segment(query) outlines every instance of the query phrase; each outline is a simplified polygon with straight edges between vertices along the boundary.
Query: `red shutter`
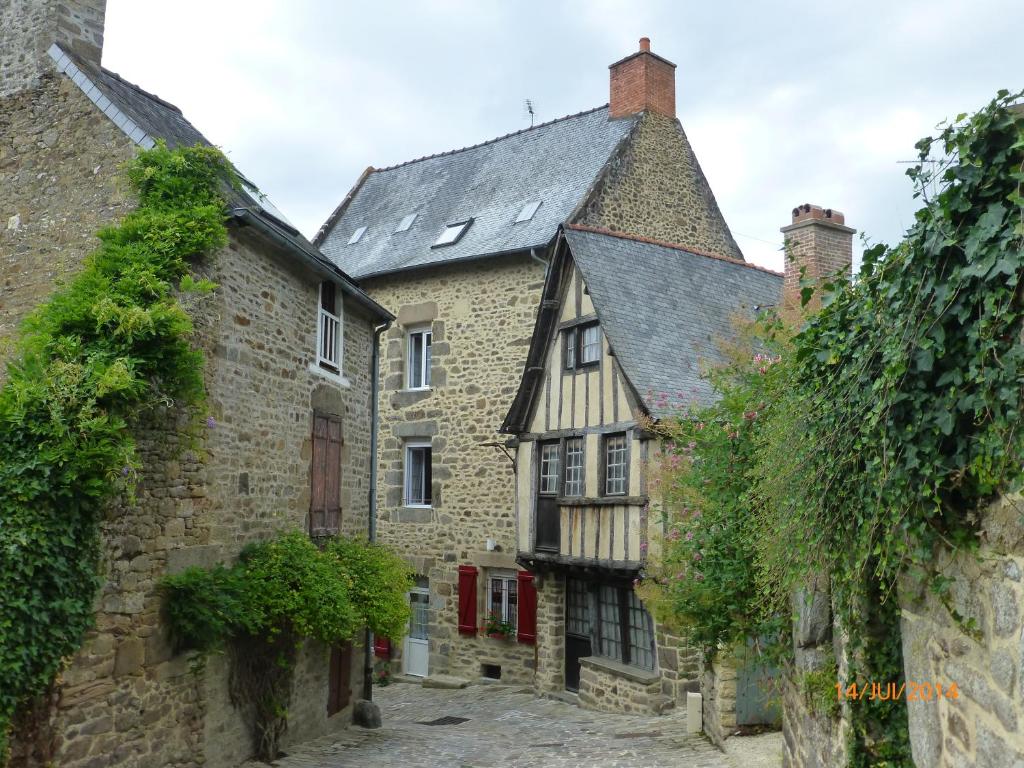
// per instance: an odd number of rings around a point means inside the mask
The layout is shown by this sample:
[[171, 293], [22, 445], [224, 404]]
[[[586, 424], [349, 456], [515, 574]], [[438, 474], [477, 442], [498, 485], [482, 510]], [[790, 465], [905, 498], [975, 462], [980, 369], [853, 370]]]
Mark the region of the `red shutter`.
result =
[[389, 638], [375, 635], [374, 638], [374, 650], [375, 656], [386, 659], [390, 659], [391, 655], [391, 642]]
[[469, 565], [461, 565], [459, 569], [458, 591], [459, 603], [458, 617], [460, 634], [474, 635], [478, 632], [477, 621], [477, 568]]
[[517, 639], [520, 643], [536, 644], [536, 636], [537, 594], [533, 574], [527, 571], [517, 571], [518, 598]]

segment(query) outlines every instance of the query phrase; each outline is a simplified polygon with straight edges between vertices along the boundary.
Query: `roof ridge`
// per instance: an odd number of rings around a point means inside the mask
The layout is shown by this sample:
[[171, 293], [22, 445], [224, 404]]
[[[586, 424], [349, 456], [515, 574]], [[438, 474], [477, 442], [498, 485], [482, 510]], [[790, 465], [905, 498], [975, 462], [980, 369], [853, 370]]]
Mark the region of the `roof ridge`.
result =
[[781, 277], [785, 274], [756, 264], [716, 254], [703, 252], [680, 244], [613, 230], [581, 224], [565, 224], [566, 228], [578, 231], [609, 236], [668, 248], [685, 252], [690, 254], [713, 259], [753, 269], [773, 275]]
[[396, 169], [427, 160], [451, 155], [489, 145], [505, 139], [571, 119], [590, 114], [608, 108], [609, 104], [604, 104], [590, 109], [556, 118], [546, 122], [515, 131], [475, 144], [459, 148], [427, 155], [385, 167], [374, 169], [378, 173]]
[[144, 89], [132, 82], [127, 80], [117, 73], [101, 66], [100, 69], [102, 73], [115, 79], [121, 83], [133, 89], [148, 98], [175, 112], [185, 120], [182, 110], [179, 107]]

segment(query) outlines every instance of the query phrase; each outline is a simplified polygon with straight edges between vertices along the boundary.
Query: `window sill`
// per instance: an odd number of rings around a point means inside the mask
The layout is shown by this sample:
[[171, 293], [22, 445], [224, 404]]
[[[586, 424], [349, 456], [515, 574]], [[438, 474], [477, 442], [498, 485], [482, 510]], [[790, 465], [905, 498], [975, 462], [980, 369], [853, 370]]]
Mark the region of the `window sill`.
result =
[[351, 382], [343, 375], [339, 373], [334, 373], [319, 366], [312, 362], [307, 370], [325, 379], [339, 387], [345, 389], [351, 388]]
[[432, 504], [423, 504], [403, 503], [401, 507], [403, 509], [433, 509]]
[[574, 496], [570, 497], [557, 497], [556, 502], [557, 506], [567, 506], [571, 507], [588, 506], [607, 506], [612, 505], [643, 506], [649, 499], [644, 496], [612, 495], [607, 496], [591, 497]]
[[398, 390], [401, 393], [411, 393], [415, 394], [431, 392], [434, 388], [431, 386], [427, 386], [425, 387], [408, 387]]
[[603, 657], [597, 656], [579, 658], [581, 666], [590, 667], [619, 676], [643, 685], [649, 685], [660, 681], [659, 671], [646, 669]]

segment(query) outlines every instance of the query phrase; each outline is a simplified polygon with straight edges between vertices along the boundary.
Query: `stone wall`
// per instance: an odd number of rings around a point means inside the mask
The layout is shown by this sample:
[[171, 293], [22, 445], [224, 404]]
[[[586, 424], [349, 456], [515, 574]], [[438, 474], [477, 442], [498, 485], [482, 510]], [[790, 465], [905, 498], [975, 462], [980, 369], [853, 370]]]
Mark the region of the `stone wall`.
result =
[[700, 683], [702, 703], [703, 731], [715, 745], [721, 746], [736, 728], [736, 680], [737, 676], [736, 667], [731, 659], [722, 659], [717, 654], [710, 664], [702, 664]]
[[618, 713], [660, 714], [666, 709], [667, 699], [661, 694], [661, 678], [658, 672], [645, 670], [599, 657], [592, 656], [581, 659], [579, 698], [582, 707], [599, 711]]
[[[1009, 768], [1024, 765], [1024, 515], [1024, 499], [1017, 495], [995, 502], [981, 518], [980, 550], [951, 557], [948, 552], [937, 552], [933, 567], [952, 580], [948, 606], [924, 585], [908, 577], [900, 582], [901, 625], [906, 681], [916, 683], [957, 687], [957, 699], [934, 695], [907, 703], [913, 757], [916, 765], [940, 768], [969, 765], [981, 768]], [[963, 623], [974, 619], [977, 631], [968, 631]], [[955, 621], [951, 609], [959, 614], [963, 622]]]
[[[514, 570], [516, 553], [513, 467], [503, 452], [480, 443], [505, 440], [497, 433], [517, 388], [523, 370], [544, 276], [544, 268], [525, 254], [420, 270], [413, 274], [367, 280], [364, 288], [399, 320], [383, 339], [380, 406], [379, 539], [404, 555], [418, 573], [430, 579], [429, 672], [456, 674], [473, 680], [480, 677], [483, 664], [500, 664], [502, 681], [529, 682], [533, 679], [534, 646], [458, 634], [458, 565], [470, 564], [478, 566], [478, 621], [486, 615], [485, 580], [491, 569]], [[403, 507], [404, 447], [407, 439], [429, 439], [432, 450], [433, 505], [430, 509]], [[425, 326], [432, 328], [432, 389], [425, 391], [405, 390], [406, 330]], [[495, 541], [495, 551], [486, 551], [487, 538]]]
[[685, 706], [687, 692], [694, 692], [698, 690], [701, 670], [701, 652], [687, 642], [685, 638], [673, 633], [668, 627], [655, 621], [655, 638], [663, 695], [675, 702], [677, 706]]
[[686, 136], [678, 120], [651, 111], [642, 115], [622, 149], [612, 158], [608, 169], [584, 207], [574, 219], [574, 223], [606, 228], [690, 247], [699, 252], [743, 260], [742, 253], [733, 238]]
[[[248, 726], [228, 703], [226, 669], [215, 660], [197, 675], [190, 655], [174, 655], [162, 627], [157, 583], [165, 573], [232, 560], [245, 543], [283, 529], [307, 526], [313, 409], [327, 411], [343, 417], [342, 524], [344, 532], [365, 534], [368, 514], [371, 325], [369, 319], [346, 303], [344, 371], [352, 386], [345, 388], [308, 370], [315, 351], [318, 280], [254, 235], [233, 229], [230, 244], [201, 270], [220, 286], [214, 296], [196, 300], [189, 308], [196, 321], [195, 343], [206, 352], [208, 404], [215, 426], [201, 429], [196, 443], [178, 412], [146, 414], [136, 432], [143, 468], [135, 504], [114, 505], [103, 527], [105, 579], [97, 601], [96, 625], [58, 683], [52, 729], [56, 737], [55, 763], [68, 768], [235, 765], [249, 756]], [[133, 204], [116, 170], [135, 153], [133, 145], [65, 78], [49, 75], [33, 90], [24, 90], [0, 102], [0, 339], [10, 339], [22, 317], [50, 294], [60, 278], [73, 274], [96, 244], [95, 231], [121, 217]], [[325, 648], [312, 645], [301, 653], [289, 739], [309, 738], [348, 718], [346, 712], [329, 722], [326, 714], [328, 658]], [[352, 681], [359, 685], [360, 656], [356, 651]]]

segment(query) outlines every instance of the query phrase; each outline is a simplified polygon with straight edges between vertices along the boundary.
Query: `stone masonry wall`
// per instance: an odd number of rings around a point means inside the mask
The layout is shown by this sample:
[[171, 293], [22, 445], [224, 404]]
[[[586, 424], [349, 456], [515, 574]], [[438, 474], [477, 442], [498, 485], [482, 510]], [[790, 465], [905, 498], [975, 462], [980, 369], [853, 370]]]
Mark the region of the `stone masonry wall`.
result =
[[[906, 680], [919, 684], [942, 685], [945, 691], [955, 682], [958, 690], [957, 699], [920, 694], [917, 701], [907, 701], [912, 753], [916, 765], [943, 768], [968, 765], [983, 768], [1010, 768], [1024, 764], [1024, 525], [1024, 499], [1017, 495], [995, 502], [982, 516], [979, 552], [963, 553], [952, 559], [946, 551], [937, 553], [933, 566], [952, 580], [949, 608], [925, 586], [907, 577], [900, 585], [901, 625]], [[966, 621], [974, 619], [978, 632], [969, 632], [951, 616], [950, 607]]]
[[579, 696], [580, 704], [587, 709], [616, 713], [661, 714], [667, 700], [661, 694], [661, 680], [658, 672], [639, 669], [607, 659], [592, 656], [581, 659]]
[[725, 222], [713, 194], [679, 121], [657, 113], [648, 112], [641, 117], [623, 151], [612, 158], [607, 174], [573, 222], [610, 229], [687, 246], [699, 252], [739, 259], [743, 257]]
[[[216, 426], [202, 430], [195, 445], [179, 413], [163, 412], [145, 416], [136, 433], [143, 470], [135, 504], [113, 507], [103, 528], [105, 581], [97, 600], [96, 625], [59, 683], [53, 728], [58, 740], [55, 763], [66, 768], [235, 765], [250, 754], [247, 727], [226, 700], [226, 667], [214, 660], [200, 676], [193, 673], [190, 655], [173, 655], [161, 624], [157, 583], [164, 573], [231, 560], [245, 543], [287, 527], [306, 527], [313, 408], [344, 417], [342, 495], [344, 532], [365, 534], [367, 515], [371, 328], [368, 320], [345, 305], [345, 373], [353, 385], [345, 390], [307, 369], [315, 351], [317, 280], [276, 255], [270, 246], [234, 229], [231, 242], [204, 270], [221, 288], [190, 308], [196, 320], [196, 342], [207, 355], [208, 406]], [[117, 174], [118, 166], [133, 155], [134, 147], [66, 79], [48, 76], [37, 89], [0, 100], [0, 339], [9, 339], [24, 315], [50, 294], [59, 279], [73, 273], [96, 244], [94, 231], [122, 216], [133, 204]], [[328, 651], [312, 646], [303, 651], [294, 697], [291, 739], [309, 738], [347, 719], [347, 714], [326, 720]]]
[[[516, 553], [514, 479], [511, 461], [497, 449], [480, 443], [506, 439], [497, 433], [517, 388], [523, 370], [544, 277], [544, 268], [526, 255], [494, 258], [365, 281], [365, 289], [381, 304], [399, 317], [383, 341], [380, 407], [379, 539], [403, 554], [420, 574], [430, 579], [429, 673], [451, 673], [475, 680], [481, 676], [481, 664], [500, 664], [502, 681], [527, 682], [533, 679], [534, 646], [458, 634], [458, 565], [471, 564], [478, 566], [478, 622], [484, 621], [486, 578], [491, 569], [514, 570]], [[411, 438], [430, 439], [432, 449], [433, 509], [403, 508], [404, 444]], [[406, 329], [426, 325], [432, 328], [432, 389], [424, 392], [405, 392]], [[496, 550], [486, 551], [486, 539], [494, 539]]]

